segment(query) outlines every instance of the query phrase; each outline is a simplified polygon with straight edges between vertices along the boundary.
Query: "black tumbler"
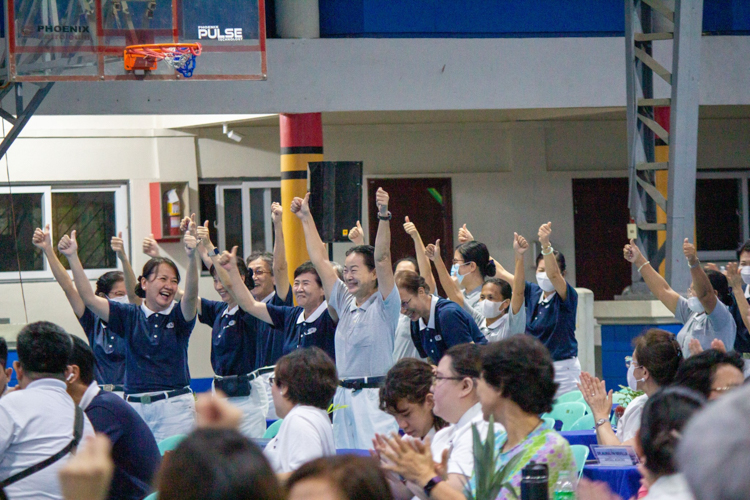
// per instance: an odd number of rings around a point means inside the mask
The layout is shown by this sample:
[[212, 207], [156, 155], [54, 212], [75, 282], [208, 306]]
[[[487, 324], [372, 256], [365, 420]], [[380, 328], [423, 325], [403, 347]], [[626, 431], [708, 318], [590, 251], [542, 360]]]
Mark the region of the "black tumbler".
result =
[[548, 500], [548, 468], [546, 464], [541, 464], [531, 461], [527, 466], [522, 469], [521, 492], [521, 500]]

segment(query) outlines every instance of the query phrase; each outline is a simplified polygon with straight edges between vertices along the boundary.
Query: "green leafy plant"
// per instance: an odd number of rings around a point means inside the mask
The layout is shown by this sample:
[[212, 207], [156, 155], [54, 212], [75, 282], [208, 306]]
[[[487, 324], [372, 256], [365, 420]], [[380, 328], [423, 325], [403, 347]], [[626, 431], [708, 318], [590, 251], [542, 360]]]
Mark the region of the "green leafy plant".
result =
[[623, 396], [623, 398], [619, 403], [624, 409], [632, 402], [632, 400], [646, 393], [642, 392], [644, 391], [632, 390], [631, 388], [620, 385], [620, 391], [617, 392]]
[[346, 408], [349, 406], [347, 405], [335, 405], [332, 403], [331, 403], [328, 408], [326, 413], [331, 414], [335, 411]]
[[465, 491], [466, 500], [495, 500], [503, 489], [507, 490], [510, 498], [518, 500], [519, 494], [511, 483], [511, 475], [522, 459], [523, 453], [519, 453], [512, 457], [505, 466], [497, 468], [500, 458], [501, 450], [495, 450], [494, 418], [490, 415], [488, 431], [486, 438], [483, 443], [476, 425], [472, 423], [473, 442], [475, 493], [467, 483]]

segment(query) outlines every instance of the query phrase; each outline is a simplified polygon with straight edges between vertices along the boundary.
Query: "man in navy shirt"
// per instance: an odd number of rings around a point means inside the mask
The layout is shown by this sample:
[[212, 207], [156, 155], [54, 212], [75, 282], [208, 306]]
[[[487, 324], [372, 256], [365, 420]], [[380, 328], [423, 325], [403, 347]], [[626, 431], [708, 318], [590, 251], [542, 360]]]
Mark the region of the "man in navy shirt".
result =
[[106, 434], [112, 443], [112, 457], [115, 465], [115, 469], [110, 488], [108, 499], [140, 499], [150, 493], [152, 480], [160, 464], [161, 456], [154, 437], [149, 428], [135, 410], [118, 395], [101, 390], [94, 378], [95, 359], [92, 349], [80, 338], [71, 334], [74, 346], [69, 362], [72, 367], [72, 373], [67, 380], [67, 392], [84, 411], [91, 422], [96, 432]]

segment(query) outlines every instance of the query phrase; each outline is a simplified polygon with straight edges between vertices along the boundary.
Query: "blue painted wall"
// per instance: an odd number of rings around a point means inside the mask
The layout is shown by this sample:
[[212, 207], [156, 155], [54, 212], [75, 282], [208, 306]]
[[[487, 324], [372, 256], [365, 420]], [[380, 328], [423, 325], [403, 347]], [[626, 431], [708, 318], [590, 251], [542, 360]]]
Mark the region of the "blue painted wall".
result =
[[[319, 0], [321, 37], [544, 37], [567, 36], [624, 36], [624, 4], [621, 0], [374, 0]], [[750, 34], [750, 3], [746, 0], [704, 0], [704, 31], [713, 34]]]
[[602, 346], [601, 350], [602, 364], [602, 373], [608, 389], [619, 390], [620, 385], [627, 387], [627, 369], [624, 358], [633, 354], [633, 339], [640, 335], [650, 328], [660, 328], [677, 334], [682, 326], [681, 324], [654, 325], [642, 324], [640, 325], [601, 325]]

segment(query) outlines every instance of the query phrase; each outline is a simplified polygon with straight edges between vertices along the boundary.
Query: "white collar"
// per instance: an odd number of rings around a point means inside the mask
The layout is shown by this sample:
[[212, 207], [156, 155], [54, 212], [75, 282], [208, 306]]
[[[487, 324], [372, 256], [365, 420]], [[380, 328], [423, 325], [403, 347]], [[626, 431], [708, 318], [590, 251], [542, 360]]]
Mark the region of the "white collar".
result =
[[94, 398], [100, 391], [100, 387], [96, 381], [92, 381], [84, 393], [79, 404], [82, 410], [86, 410], [86, 409]]
[[744, 294], [746, 298], [750, 298], [750, 285], [745, 285], [744, 290]]
[[276, 293], [275, 290], [274, 290], [264, 298], [260, 301], [267, 304], [272, 300]]
[[327, 302], [324, 300], [316, 309], [310, 316], [309, 318], [305, 318], [305, 313], [304, 308], [298, 317], [296, 323], [297, 324], [307, 323], [311, 323], [318, 319], [328, 307]]
[[170, 314], [176, 303], [173, 301], [167, 308], [163, 310], [158, 312], [150, 310], [145, 304], [145, 299], [141, 305], [141, 309], [147, 318], [154, 314], [161, 314], [166, 316]]
[[58, 379], [52, 378], [42, 378], [37, 380], [36, 380], [29, 383], [24, 390], [27, 390], [33, 388], [62, 388], [63, 390], [67, 390], [67, 384], [63, 381]]
[[[504, 314], [493, 323], [491, 325], [487, 325], [486, 327], [491, 330], [499, 329], [500, 328], [504, 326], [508, 321], [509, 317], [509, 313], [507, 312]], [[486, 320], [485, 318], [485, 322], [486, 324]]]
[[481, 403], [477, 403], [466, 411], [455, 425], [456, 431], [457, 432], [464, 427], [472, 422], [477, 416], [482, 414]]
[[235, 305], [233, 308], [229, 309], [230, 308], [225, 309], [222, 313], [222, 317], [224, 316], [228, 316], [236, 314], [239, 308], [239, 305]]
[[420, 330], [424, 330], [426, 328], [435, 329], [435, 312], [436, 306], [438, 299], [435, 295], [431, 295], [431, 299], [430, 314], [427, 326], [425, 325], [423, 320], [420, 316], [419, 320], [419, 326]]
[[538, 304], [546, 303], [550, 302], [555, 295], [556, 295], [556, 291], [553, 291], [549, 296], [545, 298], [545, 293], [543, 289]]

